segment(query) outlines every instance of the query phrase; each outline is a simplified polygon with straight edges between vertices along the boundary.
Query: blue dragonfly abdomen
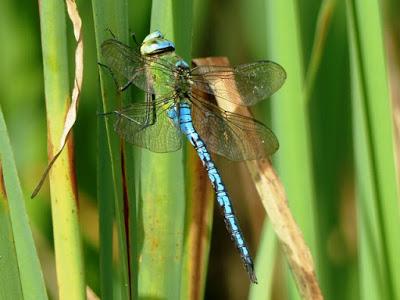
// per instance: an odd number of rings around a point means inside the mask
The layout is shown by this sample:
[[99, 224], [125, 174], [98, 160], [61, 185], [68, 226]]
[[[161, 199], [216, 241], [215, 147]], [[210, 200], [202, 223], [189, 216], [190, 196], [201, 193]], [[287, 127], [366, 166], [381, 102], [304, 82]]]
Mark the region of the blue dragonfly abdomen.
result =
[[167, 111], [168, 117], [172, 119], [175, 124], [180, 128], [182, 132], [188, 139], [197, 152], [203, 164], [206, 169], [216, 195], [218, 205], [223, 215], [226, 226], [240, 254], [244, 264], [252, 282], [257, 284], [257, 280], [254, 269], [254, 265], [249, 250], [242, 233], [229, 196], [220, 174], [207, 149], [205, 144], [194, 127], [191, 112], [192, 112], [190, 104], [182, 101], [172, 107]]

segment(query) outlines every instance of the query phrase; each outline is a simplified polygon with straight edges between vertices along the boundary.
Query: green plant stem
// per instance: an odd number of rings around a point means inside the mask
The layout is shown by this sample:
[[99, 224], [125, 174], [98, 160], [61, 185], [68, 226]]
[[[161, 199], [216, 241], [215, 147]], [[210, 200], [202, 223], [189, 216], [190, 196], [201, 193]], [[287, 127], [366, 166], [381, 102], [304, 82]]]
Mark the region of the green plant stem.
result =
[[354, 136], [356, 160], [357, 195], [359, 206], [359, 222], [361, 230], [360, 239], [360, 256], [361, 278], [360, 282], [361, 298], [366, 299], [374, 299], [379, 298], [400, 299], [400, 266], [398, 256], [400, 252], [400, 218], [399, 195], [394, 155], [392, 114], [387, 81], [385, 51], [383, 45], [383, 33], [381, 23], [379, 2], [374, 0], [363, 1], [347, 0], [347, 13], [351, 54], [351, 69], [353, 93], [354, 129]]
[[268, 39], [268, 58], [281, 64], [287, 72], [287, 79], [284, 85], [271, 100], [274, 129], [280, 141], [280, 148], [274, 159], [279, 175], [286, 189], [289, 204], [295, 218], [301, 229], [314, 257], [318, 254], [316, 243], [316, 235], [314, 209], [315, 198], [314, 193], [309, 126], [307, 107], [303, 95], [303, 66], [299, 30], [297, 4], [296, 0], [276, 1], [266, 0]]
[[0, 240], [0, 262], [2, 271], [0, 275], [0, 285], [5, 287], [0, 293], [0, 299], [36, 299], [40, 300], [48, 299], [42, 272], [36, 250], [26, 211], [24, 200], [16, 168], [10, 141], [8, 135], [4, 117], [0, 105], [0, 231], [1, 235]]
[[[138, 283], [139, 297], [151, 297], [156, 298], [179, 299], [181, 292], [181, 281], [186, 202], [185, 196], [184, 157], [182, 149], [176, 152], [164, 154], [157, 154], [142, 150], [139, 169], [140, 178], [138, 178], [140, 194], [139, 198], [138, 211], [141, 227], [139, 231], [142, 243], [140, 248], [139, 273]], [[169, 1], [159, 0], [153, 2], [152, 10], [151, 31], [158, 29], [169, 39], [175, 42], [177, 53], [186, 59], [190, 59], [190, 48], [191, 18], [191, 1]], [[186, 15], [181, 14], [188, 9]]]
[[329, 29], [331, 22], [332, 16], [335, 10], [336, 4], [336, 0], [324, 0], [321, 4], [314, 39], [310, 60], [307, 70], [304, 91], [304, 98], [306, 102], [310, 102], [311, 95], [314, 87], [316, 76], [318, 72]]
[[[124, 200], [123, 180], [122, 176], [121, 145], [118, 137], [113, 128], [113, 118], [103, 118], [98, 122], [105, 122], [99, 125], [99, 148], [98, 161], [99, 165], [98, 174], [98, 192], [100, 211], [100, 239], [101, 283], [102, 296], [106, 298], [115, 294], [117, 298], [128, 299], [135, 296], [136, 290], [130, 281], [130, 268], [128, 239], [129, 233], [126, 227], [126, 216], [132, 215], [128, 202]], [[92, 2], [95, 28], [97, 53], [98, 61], [102, 61], [100, 49], [102, 42], [112, 37], [108, 29], [121, 41], [127, 43], [128, 39], [128, 6], [126, 0], [115, 1], [93, 0]], [[107, 112], [120, 108], [122, 104], [122, 95], [117, 94], [115, 85], [110, 74], [99, 67], [102, 101], [97, 110]], [[110, 227], [114, 216], [118, 235], [118, 252], [117, 275], [110, 271], [112, 267], [112, 247], [110, 243], [112, 232]], [[109, 201], [114, 201], [114, 215], [109, 210], [110, 206]], [[118, 289], [114, 292], [112, 285], [114, 281], [118, 281]], [[110, 170], [109, 174], [103, 173], [103, 170]]]
[[[74, 171], [72, 163], [72, 143], [70, 139], [67, 145], [50, 172], [50, 184], [54, 237], [56, 260], [57, 277], [60, 299], [86, 299], [83, 261], [81, 245]], [[53, 157], [58, 148], [67, 108], [70, 102], [70, 91], [67, 52], [65, 6], [63, 1], [44, 0], [39, 2], [40, 6], [40, 15], [44, 73], [49, 147], [49, 157]]]

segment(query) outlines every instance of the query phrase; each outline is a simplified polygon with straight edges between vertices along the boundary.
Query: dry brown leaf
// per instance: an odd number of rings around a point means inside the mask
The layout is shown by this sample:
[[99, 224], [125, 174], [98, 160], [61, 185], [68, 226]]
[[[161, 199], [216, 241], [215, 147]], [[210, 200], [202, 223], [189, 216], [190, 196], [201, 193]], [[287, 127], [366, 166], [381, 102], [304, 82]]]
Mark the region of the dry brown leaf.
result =
[[[305, 242], [302, 234], [289, 209], [284, 188], [273, 168], [269, 160], [255, 160], [251, 161], [247, 161], [247, 165], [257, 190], [261, 198], [264, 207], [267, 213], [286, 256], [292, 271], [300, 293], [304, 299], [323, 299], [316, 275], [311, 254]], [[212, 57], [208, 58], [199, 58], [193, 60], [196, 65], [212, 65], [229, 66], [229, 60], [225, 57]], [[224, 109], [247, 116], [251, 116], [250, 112], [246, 107], [237, 105], [217, 98], [218, 105]], [[231, 88], [235, 86], [231, 81], [226, 84]]]

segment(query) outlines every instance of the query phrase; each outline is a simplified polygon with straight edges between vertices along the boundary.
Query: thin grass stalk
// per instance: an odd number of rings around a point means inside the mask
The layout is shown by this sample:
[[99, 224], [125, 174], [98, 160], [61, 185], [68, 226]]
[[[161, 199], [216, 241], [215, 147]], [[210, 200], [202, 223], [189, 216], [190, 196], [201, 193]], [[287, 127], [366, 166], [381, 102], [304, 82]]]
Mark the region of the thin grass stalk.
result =
[[0, 242], [0, 250], [3, 256], [8, 258], [2, 266], [4, 270], [0, 277], [0, 285], [9, 287], [0, 291], [0, 298], [5, 299], [23, 299], [22, 283], [19, 277], [19, 270], [16, 250], [14, 246], [12, 229], [8, 205], [6, 194], [6, 190], [3, 181], [2, 167], [0, 167]]
[[313, 43], [312, 50], [306, 76], [305, 82], [304, 93], [304, 99], [307, 103], [310, 101], [316, 78], [319, 69], [324, 48], [325, 48], [326, 40], [331, 23], [332, 16], [335, 10], [336, 4], [336, 0], [324, 0], [321, 4]]
[[48, 298], [42, 272], [36, 250], [25, 206], [24, 199], [17, 172], [10, 140], [8, 136], [7, 130], [2, 110], [0, 105], [0, 233], [0, 248], [2, 261], [2, 268], [3, 272], [0, 276], [0, 286], [6, 287], [0, 293], [0, 299], [36, 299], [40, 300]]
[[354, 133], [356, 164], [357, 194], [359, 209], [358, 213], [361, 232], [360, 237], [360, 290], [362, 299], [374, 299], [378, 298], [395, 299], [400, 299], [400, 272], [398, 256], [400, 252], [400, 221], [399, 194], [394, 152], [392, 112], [387, 80], [385, 51], [383, 45], [383, 35], [381, 23], [379, 2], [374, 0], [362, 1], [348, 0], [347, 4], [351, 57], [351, 69], [353, 93]]
[[[50, 172], [50, 184], [54, 239], [56, 259], [57, 279], [60, 299], [85, 299], [85, 286], [83, 262], [78, 217], [77, 199], [73, 164], [72, 139], [69, 139], [67, 145]], [[50, 159], [55, 156], [63, 129], [64, 120], [70, 100], [70, 91], [66, 34], [65, 6], [63, 2], [50, 0], [39, 1], [44, 74], [48, 131], [48, 151]]]
[[[116, 295], [122, 299], [129, 299], [135, 292], [130, 281], [130, 264], [128, 250], [128, 235], [126, 224], [125, 213], [129, 216], [129, 208], [124, 199], [123, 180], [122, 176], [121, 147], [118, 137], [113, 129], [112, 118], [104, 118], [98, 122], [105, 122], [99, 127], [99, 147], [98, 160], [99, 164], [98, 173], [98, 195], [100, 210], [100, 260], [102, 268], [101, 279], [101, 289], [105, 297]], [[123, 0], [116, 1], [92, 0], [98, 62], [102, 61], [100, 46], [107, 39], [112, 37], [110, 31], [120, 40], [126, 43], [128, 39], [128, 22], [127, 1]], [[117, 94], [115, 85], [110, 74], [106, 71], [99, 67], [102, 99], [101, 105], [97, 109], [101, 112], [108, 112], [119, 108], [122, 104], [122, 95]], [[118, 253], [117, 274], [108, 271], [112, 268], [112, 245], [110, 241], [112, 232], [110, 227], [113, 223], [113, 216], [109, 210], [110, 206], [109, 201], [114, 201], [114, 213], [118, 234]], [[118, 281], [118, 290], [113, 292], [112, 285], [114, 281]], [[103, 168], [110, 170], [110, 174], [102, 174]]]
[[[113, 261], [113, 231], [114, 209], [114, 201], [110, 201], [114, 196], [112, 172], [109, 160], [110, 155], [106, 135], [105, 121], [98, 117], [97, 123], [98, 133], [98, 151], [97, 164], [98, 168], [97, 175], [97, 194], [100, 220], [99, 224], [100, 238], [99, 256], [100, 280], [100, 292], [101, 298], [106, 300], [113, 299], [113, 282], [114, 278]], [[102, 107], [100, 103], [98, 107]]]
[[266, 1], [268, 58], [281, 64], [287, 72], [287, 79], [283, 87], [271, 99], [273, 127], [280, 141], [280, 149], [274, 157], [274, 164], [277, 168], [279, 175], [286, 189], [290, 207], [301, 229], [314, 257], [318, 260], [315, 223], [316, 221], [314, 205], [315, 201], [315, 193], [313, 183], [312, 165], [308, 114], [303, 95], [303, 79], [304, 75], [297, 6], [297, 1], [291, 0], [284, 1]]
[[[142, 243], [140, 220], [140, 216], [138, 213], [138, 207], [140, 196], [139, 194], [140, 186], [138, 178], [140, 178], [140, 170], [141, 150], [126, 143], [124, 149], [124, 170], [125, 184], [129, 206], [130, 216], [128, 220], [129, 224], [130, 254], [130, 264], [131, 276], [130, 276], [132, 291], [132, 299], [138, 299], [138, 267], [140, 258], [138, 254]], [[152, 1], [139, 1], [129, 1], [129, 23], [130, 33], [134, 35], [135, 41], [132, 37], [128, 43], [133, 47], [137, 47], [136, 42], [140, 43], [141, 39], [149, 33], [150, 18]], [[126, 96], [124, 105], [128, 105], [137, 102], [141, 102], [145, 101], [144, 96], [144, 92], [137, 88], [133, 88], [128, 91], [128, 98]]]

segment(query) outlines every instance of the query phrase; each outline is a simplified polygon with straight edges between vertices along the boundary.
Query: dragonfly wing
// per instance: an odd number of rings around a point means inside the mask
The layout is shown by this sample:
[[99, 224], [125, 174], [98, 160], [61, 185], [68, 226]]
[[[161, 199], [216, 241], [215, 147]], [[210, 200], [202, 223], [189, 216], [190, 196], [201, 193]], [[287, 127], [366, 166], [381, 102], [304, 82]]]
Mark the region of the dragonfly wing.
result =
[[251, 160], [264, 158], [269, 156], [276, 152], [279, 147], [277, 139], [271, 130], [261, 123], [254, 119], [223, 110], [210, 102], [199, 98], [192, 99], [193, 121], [194, 126], [200, 136], [204, 141], [207, 147], [210, 151], [223, 156], [234, 161]]
[[181, 133], [179, 129], [167, 115], [166, 110], [168, 105], [172, 105], [172, 103], [166, 105], [165, 101], [161, 101], [158, 103], [154, 103], [150, 106], [143, 103], [141, 104], [133, 104], [125, 108], [120, 111], [116, 112], [117, 119], [115, 123], [114, 128], [118, 135], [126, 141], [134, 145], [145, 148], [151, 151], [160, 153], [176, 151], [182, 147]]
[[119, 88], [122, 88], [128, 84], [133, 82], [134, 79], [142, 81], [145, 80], [144, 72], [145, 61], [137, 49], [134, 49], [114, 39], [108, 39], [102, 43], [101, 48], [102, 55], [105, 63], [112, 73], [116, 81]]
[[286, 72], [279, 64], [269, 61], [261, 61], [252, 63], [240, 65], [235, 67], [202, 65], [197, 67], [192, 70], [192, 78], [194, 87], [206, 93], [215, 95], [219, 98], [239, 105], [250, 106], [255, 104], [264, 99], [269, 97], [279, 89], [283, 84], [286, 78]]
[[153, 78], [149, 75], [158, 72], [162, 72], [168, 76], [161, 77], [168, 79], [173, 78], [171, 65], [164, 59], [157, 57], [145, 57], [141, 55], [138, 48], [135, 49], [128, 46], [115, 39], [108, 39], [101, 44], [101, 51], [106, 65], [111, 72], [120, 89], [124, 89], [132, 83], [146, 92], [154, 94], [153, 86], [152, 82]]

